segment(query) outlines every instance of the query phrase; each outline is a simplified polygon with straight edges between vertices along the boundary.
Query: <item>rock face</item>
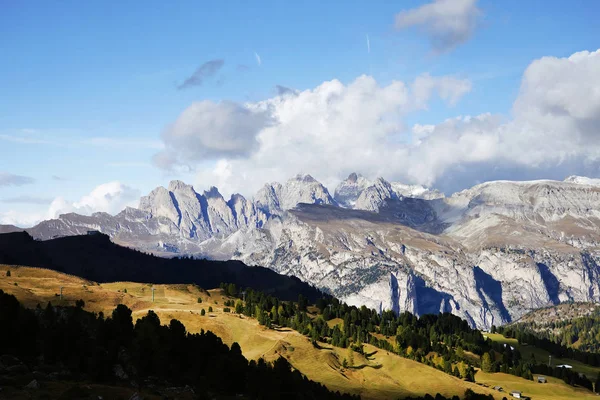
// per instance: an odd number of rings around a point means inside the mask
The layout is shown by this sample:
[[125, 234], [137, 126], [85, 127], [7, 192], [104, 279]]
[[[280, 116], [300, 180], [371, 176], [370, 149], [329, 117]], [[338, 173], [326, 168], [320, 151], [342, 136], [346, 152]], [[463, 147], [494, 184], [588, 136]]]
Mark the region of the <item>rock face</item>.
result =
[[600, 181], [573, 176], [564, 181], [488, 182], [446, 197], [435, 190], [378, 179], [371, 181], [357, 174], [352, 174], [336, 188], [333, 198], [324, 186], [309, 175], [299, 175], [283, 183], [266, 184], [251, 201], [237, 194], [226, 201], [215, 187], [201, 194], [179, 180], [171, 182], [167, 188], [160, 187], [141, 199], [139, 209], [128, 208], [115, 216], [100, 212], [89, 216], [66, 214], [55, 220], [45, 221], [28, 230], [35, 238], [46, 239], [63, 235], [85, 234], [89, 230], [99, 230], [109, 235], [117, 243], [163, 255], [188, 254], [218, 259], [239, 259], [250, 265], [263, 265], [283, 274], [294, 275], [352, 304], [365, 305], [380, 310], [409, 311], [417, 314], [451, 312], [464, 318], [474, 326], [484, 328], [513, 321], [533, 309], [569, 301], [600, 302]]

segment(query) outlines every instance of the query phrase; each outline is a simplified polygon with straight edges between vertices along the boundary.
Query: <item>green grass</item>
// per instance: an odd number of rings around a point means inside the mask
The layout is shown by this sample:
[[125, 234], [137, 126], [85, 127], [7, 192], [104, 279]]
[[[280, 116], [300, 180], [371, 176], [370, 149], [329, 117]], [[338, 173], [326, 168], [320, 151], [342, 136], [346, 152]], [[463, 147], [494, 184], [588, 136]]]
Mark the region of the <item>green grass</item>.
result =
[[[485, 333], [484, 335], [496, 342], [505, 343], [519, 350], [524, 360], [529, 360], [533, 354], [537, 363], [548, 363], [549, 359], [550, 353], [545, 350], [529, 345], [520, 345], [516, 339], [507, 338], [500, 334]], [[554, 366], [564, 364], [572, 365], [574, 371], [584, 373], [590, 380], [595, 381], [600, 371], [600, 367], [594, 367], [575, 360], [564, 358], [559, 358], [552, 355], [552, 365]]]

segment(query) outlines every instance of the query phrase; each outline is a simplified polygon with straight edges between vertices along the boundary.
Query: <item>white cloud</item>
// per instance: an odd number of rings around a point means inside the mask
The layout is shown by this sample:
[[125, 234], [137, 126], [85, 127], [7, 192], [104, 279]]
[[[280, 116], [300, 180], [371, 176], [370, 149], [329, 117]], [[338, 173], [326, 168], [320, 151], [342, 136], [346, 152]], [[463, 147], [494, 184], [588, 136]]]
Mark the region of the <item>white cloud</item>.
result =
[[347, 86], [336, 80], [325, 82], [314, 89], [276, 96], [262, 102], [245, 104], [244, 107], [255, 112], [268, 113], [271, 123], [256, 132], [255, 140], [258, 144], [255, 149], [243, 158], [221, 157], [214, 168], [199, 170], [196, 187], [201, 188], [215, 184], [226, 194], [237, 190], [250, 195], [268, 180], [284, 180], [299, 172], [309, 172], [330, 185], [343, 175], [356, 170], [369, 175], [382, 174], [390, 177], [390, 169], [403, 159], [404, 146], [398, 144], [411, 134], [405, 130], [402, 120], [407, 113], [426, 108], [429, 98], [436, 94], [453, 103], [471, 88], [468, 82], [448, 77], [433, 77], [425, 74], [411, 84], [395, 81], [386, 86], [381, 86], [370, 76], [361, 76]]
[[116, 181], [99, 185], [88, 194], [84, 196], [78, 201], [72, 202], [60, 197], [55, 198], [51, 204], [48, 211], [48, 218], [56, 218], [61, 214], [73, 212], [84, 215], [90, 215], [95, 212], [106, 212], [110, 214], [115, 214], [121, 211], [127, 206], [136, 207], [139, 201], [140, 195], [139, 191]]
[[533, 61], [523, 74], [520, 92], [514, 103], [511, 117], [488, 114], [452, 118], [435, 125], [415, 125], [412, 130], [404, 128], [403, 121], [407, 113], [426, 108], [431, 96], [436, 94], [452, 105], [470, 89], [470, 83], [451, 78], [422, 75], [411, 83], [395, 82], [382, 87], [372, 78], [364, 76], [347, 85], [337, 81], [326, 82], [311, 90], [299, 91], [293, 95], [277, 96], [262, 102], [244, 105], [249, 108], [267, 111], [275, 123], [260, 130], [256, 137], [259, 146], [244, 158], [221, 157], [215, 167], [201, 169], [195, 183], [198, 188], [216, 184], [226, 193], [240, 190], [245, 194], [253, 194], [265, 181], [284, 180], [299, 172], [310, 173], [331, 187], [350, 172], [357, 171], [371, 177], [380, 176], [400, 181], [436, 186], [447, 192], [463, 189], [481, 181], [496, 179], [563, 179], [569, 175], [600, 176], [600, 51], [578, 53], [566, 58], [546, 57]]
[[523, 75], [520, 92], [513, 106], [513, 119], [505, 121], [498, 117], [487, 114], [472, 118], [456, 118], [434, 126], [415, 125], [413, 132], [416, 144], [407, 152], [411, 162], [406, 172], [407, 178], [422, 183], [443, 185], [450, 177], [453, 181], [451, 188], [463, 188], [478, 181], [501, 178], [506, 179], [552, 178], [561, 179], [571, 174], [600, 175], [600, 51], [592, 52], [584, 51], [566, 58], [544, 57], [531, 63]]
[[260, 66], [262, 65], [262, 61], [260, 55], [256, 52], [254, 53], [256, 61], [259, 67]]
[[477, 0], [434, 0], [434, 1], [414, 9], [402, 11], [395, 16], [395, 25], [397, 29], [404, 29], [414, 27], [421, 29], [427, 36], [435, 52], [443, 52], [451, 50], [470, 39], [475, 31], [479, 19], [482, 14], [477, 5]]
[[11, 210], [0, 212], [0, 224], [11, 224], [22, 227], [29, 227], [38, 223], [43, 220], [56, 218], [61, 214], [70, 213], [72, 212], [84, 215], [90, 215], [95, 212], [106, 212], [113, 215], [118, 213], [128, 206], [136, 208], [139, 202], [140, 195], [139, 191], [116, 181], [99, 185], [88, 194], [83, 196], [77, 201], [71, 201], [61, 197], [56, 197], [50, 204], [46, 210], [42, 209], [38, 211], [27, 210], [26, 212]]
[[0, 224], [13, 225], [24, 228], [33, 226], [45, 218], [43, 213], [24, 213], [13, 210], [9, 210], [0, 212]]
[[255, 150], [258, 145], [256, 138], [257, 134], [271, 123], [270, 116], [266, 110], [253, 109], [231, 102], [214, 103], [210, 101], [195, 102], [185, 110], [173, 124], [164, 131], [162, 136], [165, 146], [165, 150], [155, 155], [154, 162], [157, 166], [168, 169], [177, 164], [185, 164], [223, 157], [237, 157], [246, 156]]

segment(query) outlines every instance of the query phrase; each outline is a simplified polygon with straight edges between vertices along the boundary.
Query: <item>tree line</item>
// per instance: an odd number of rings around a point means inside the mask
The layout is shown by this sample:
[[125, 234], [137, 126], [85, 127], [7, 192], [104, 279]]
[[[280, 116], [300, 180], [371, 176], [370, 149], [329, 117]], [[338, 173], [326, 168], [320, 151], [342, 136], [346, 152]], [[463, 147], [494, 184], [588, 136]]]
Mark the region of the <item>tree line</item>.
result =
[[[256, 318], [260, 324], [270, 328], [279, 326], [291, 328], [309, 337], [315, 343], [319, 341], [365, 354], [362, 346], [367, 343], [396, 354], [431, 366], [448, 374], [470, 381], [475, 381], [475, 366], [486, 372], [501, 372], [532, 380], [535, 372], [559, 377], [569, 384], [592, 388], [592, 382], [586, 377], [569, 370], [547, 371], [545, 365], [532, 358], [527, 359], [522, 356], [518, 349], [484, 338], [480, 331], [471, 328], [466, 321], [450, 313], [430, 314], [417, 317], [406, 311], [398, 315], [391, 311], [378, 312], [364, 306], [360, 307], [350, 306], [332, 297], [318, 299], [312, 313], [308, 312], [308, 301], [300, 295], [296, 303], [283, 301], [259, 291], [248, 289], [242, 292], [233, 284], [222, 283], [221, 287], [227, 295], [238, 298], [234, 312]], [[330, 327], [328, 322], [333, 319], [339, 319], [344, 322]], [[479, 356], [480, 361], [475, 361], [469, 353]]]
[[[537, 325], [526, 323], [518, 323], [505, 328], [499, 329], [511, 337], [515, 338], [521, 343], [525, 343], [532, 344], [549, 352], [559, 357], [573, 359], [594, 366], [600, 366], [600, 311], [596, 311], [593, 315], [564, 321], [548, 323], [544, 325], [547, 330], [538, 330]], [[577, 343], [577, 348], [573, 348], [575, 343]], [[553, 334], [556, 329], [559, 333]]]
[[245, 359], [238, 344], [234, 342], [230, 348], [218, 337], [208, 330], [195, 334], [187, 332], [183, 324], [174, 318], [165, 326], [152, 310], [134, 324], [131, 310], [123, 305], [118, 305], [110, 316], [86, 312], [80, 307], [57, 307], [49, 303], [45, 308], [25, 309], [15, 297], [0, 291], [0, 354], [12, 354], [33, 369], [43, 362], [45, 368], [54, 366], [58, 370], [67, 369], [74, 380], [83, 380], [101, 383], [117, 383], [114, 371], [115, 365], [120, 365], [124, 373], [141, 385], [150, 377], [161, 379], [165, 385], [191, 385], [201, 397], [211, 398], [215, 395], [235, 396], [240, 395], [253, 398], [276, 399], [291, 397], [302, 399], [358, 399], [359, 397], [330, 391], [324, 386], [308, 379], [292, 367], [285, 358], [280, 358], [272, 363]]

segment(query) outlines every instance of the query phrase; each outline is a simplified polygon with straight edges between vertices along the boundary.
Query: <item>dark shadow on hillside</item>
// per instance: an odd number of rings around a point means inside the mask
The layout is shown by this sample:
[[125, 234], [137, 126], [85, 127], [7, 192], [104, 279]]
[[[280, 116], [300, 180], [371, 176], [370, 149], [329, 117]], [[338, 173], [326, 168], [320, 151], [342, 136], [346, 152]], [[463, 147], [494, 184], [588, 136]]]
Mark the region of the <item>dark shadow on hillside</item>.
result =
[[554, 274], [550, 270], [547, 265], [541, 263], [537, 263], [538, 268], [545, 287], [548, 293], [553, 304], [559, 304], [560, 302], [558, 295], [560, 290], [560, 284], [558, 280]]
[[382, 368], [382, 364], [369, 365], [367, 364], [363, 364], [356, 366], [348, 367], [348, 369], [354, 369], [358, 370], [363, 369], [368, 367], [369, 368], [378, 369]]
[[221, 261], [199, 260], [188, 258], [162, 258], [119, 246], [111, 242], [108, 236], [102, 234], [64, 237], [45, 241], [36, 241], [27, 232], [0, 234], [0, 263], [45, 268], [77, 276], [85, 279], [102, 283], [108, 282], [129, 281], [142, 283], [171, 284], [192, 283], [204, 288], [217, 288], [222, 282], [233, 283], [242, 288], [248, 287], [277, 297], [283, 300], [296, 300], [300, 294], [314, 302], [324, 295], [319, 290], [296, 278], [282, 275], [264, 267], [249, 267], [239, 261]]
[[396, 199], [387, 200], [382, 206], [379, 212], [375, 212], [363, 210], [346, 209], [332, 205], [322, 205], [299, 203], [291, 212], [302, 220], [322, 222], [325, 221], [329, 222], [349, 220], [363, 220], [375, 223], [387, 223], [403, 225], [419, 231], [435, 234], [441, 233], [446, 226], [438, 220], [434, 210], [430, 205], [430, 201], [416, 198], [403, 198], [402, 200]]
[[452, 296], [448, 294], [440, 292], [430, 287], [426, 287], [426, 283], [419, 275], [414, 277], [417, 296], [417, 304], [419, 315], [430, 314], [436, 314], [451, 311], [450, 300], [452, 300]]
[[313, 340], [312, 339], [311, 343], [313, 346], [315, 348], [319, 350], [333, 350], [333, 347], [326, 347], [322, 346], [317, 342]]
[[[502, 296], [502, 288], [501, 283], [485, 272], [480, 267], [476, 266], [474, 269], [474, 276], [477, 290], [480, 294], [480, 299], [488, 309], [498, 308], [504, 321], [511, 322], [511, 317], [503, 303]], [[485, 298], [484, 293], [495, 302], [489, 305]]]

